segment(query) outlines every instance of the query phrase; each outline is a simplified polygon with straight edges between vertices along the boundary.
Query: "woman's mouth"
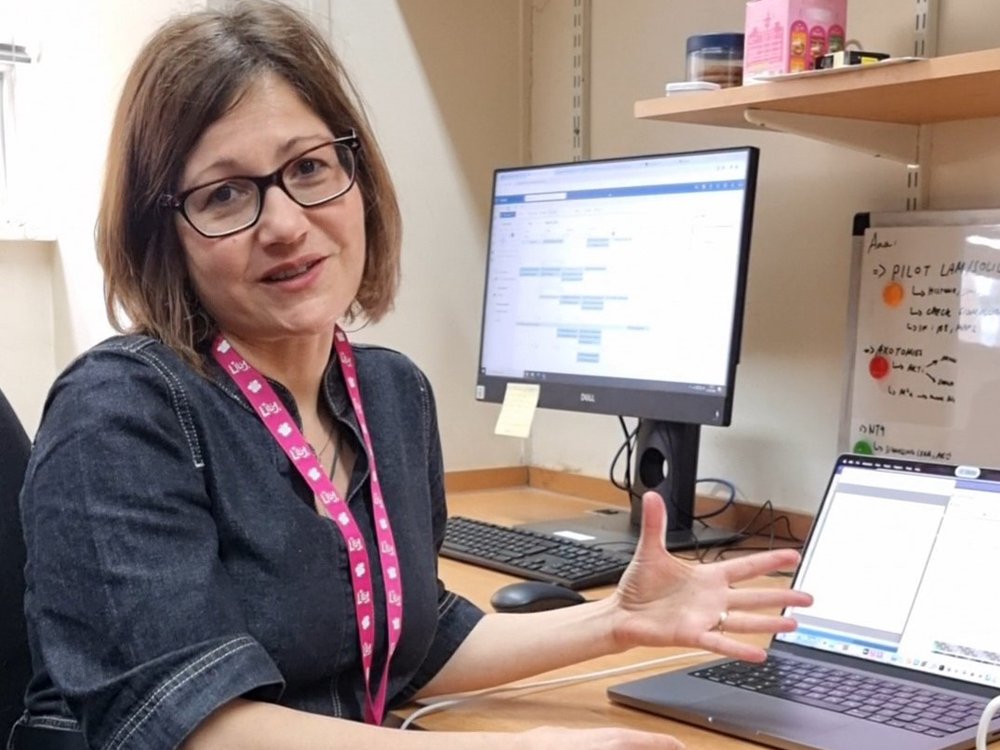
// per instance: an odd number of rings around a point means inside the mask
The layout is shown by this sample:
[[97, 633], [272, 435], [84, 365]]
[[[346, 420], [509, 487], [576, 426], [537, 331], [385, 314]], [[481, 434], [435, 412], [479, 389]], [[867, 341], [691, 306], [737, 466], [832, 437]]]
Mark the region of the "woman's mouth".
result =
[[296, 278], [305, 274], [320, 262], [321, 258], [316, 260], [308, 261], [299, 265], [285, 268], [264, 278], [264, 281], [268, 283], [276, 283], [285, 281]]

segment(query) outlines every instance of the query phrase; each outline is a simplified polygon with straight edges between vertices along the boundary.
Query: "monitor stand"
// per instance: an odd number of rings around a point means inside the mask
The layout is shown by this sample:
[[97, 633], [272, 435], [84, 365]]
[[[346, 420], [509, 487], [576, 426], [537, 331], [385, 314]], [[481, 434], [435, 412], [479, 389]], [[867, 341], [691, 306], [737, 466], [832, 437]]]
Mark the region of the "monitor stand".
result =
[[634, 494], [629, 509], [606, 508], [588, 512], [580, 516], [553, 521], [522, 524], [520, 528], [561, 536], [595, 546], [631, 554], [637, 545], [641, 520], [641, 495], [648, 490], [658, 491], [667, 503], [669, 526], [666, 536], [666, 548], [672, 551], [730, 544], [743, 537], [739, 532], [704, 526], [693, 518], [700, 426], [695, 424], [642, 419], [639, 424], [636, 440]]

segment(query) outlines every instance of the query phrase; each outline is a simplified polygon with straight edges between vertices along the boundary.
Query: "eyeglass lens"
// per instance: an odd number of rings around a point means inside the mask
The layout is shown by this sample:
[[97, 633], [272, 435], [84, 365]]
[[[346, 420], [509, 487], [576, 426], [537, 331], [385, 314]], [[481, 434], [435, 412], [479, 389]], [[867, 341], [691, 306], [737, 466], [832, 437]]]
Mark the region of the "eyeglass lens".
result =
[[[184, 201], [183, 209], [187, 218], [196, 229], [207, 235], [216, 236], [234, 232], [255, 223], [261, 209], [264, 189], [253, 180], [241, 177], [235, 177], [208, 184], [190, 193]], [[280, 175], [280, 185], [295, 202], [305, 207], [317, 205], [339, 197], [351, 187], [354, 177], [355, 163], [353, 149], [346, 143], [334, 143], [324, 145], [302, 154], [284, 167]]]

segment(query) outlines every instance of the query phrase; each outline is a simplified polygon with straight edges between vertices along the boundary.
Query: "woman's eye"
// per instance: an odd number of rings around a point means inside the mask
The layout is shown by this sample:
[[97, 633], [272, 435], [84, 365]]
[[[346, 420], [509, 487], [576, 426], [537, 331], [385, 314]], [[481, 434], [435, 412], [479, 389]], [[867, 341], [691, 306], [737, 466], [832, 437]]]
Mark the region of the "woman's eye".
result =
[[245, 203], [254, 188], [235, 182], [223, 182], [203, 189], [192, 195], [194, 209], [198, 211], [213, 211], [224, 210]]
[[313, 178], [322, 174], [327, 167], [327, 165], [323, 160], [313, 157], [305, 158], [298, 161], [293, 165], [292, 174], [294, 178]]
[[224, 204], [232, 200], [237, 197], [237, 192], [235, 187], [231, 184], [225, 184], [216, 187], [210, 191], [206, 201], [206, 205], [220, 204]]

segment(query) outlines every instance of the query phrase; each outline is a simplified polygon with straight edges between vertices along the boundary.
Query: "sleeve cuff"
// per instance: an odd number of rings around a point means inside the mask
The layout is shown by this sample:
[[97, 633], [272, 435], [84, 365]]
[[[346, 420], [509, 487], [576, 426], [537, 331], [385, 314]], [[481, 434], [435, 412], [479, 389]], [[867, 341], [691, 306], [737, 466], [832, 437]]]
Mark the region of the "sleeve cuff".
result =
[[248, 636], [241, 636], [221, 643], [201, 653], [158, 685], [126, 718], [115, 730], [113, 735], [97, 745], [108, 750], [140, 750], [144, 748], [173, 748], [178, 746], [204, 719], [218, 708], [236, 698], [251, 693], [259, 700], [276, 700], [284, 688], [284, 678], [266, 651], [256, 640]]
[[435, 639], [424, 661], [408, 685], [394, 698], [392, 707], [397, 707], [408, 702], [440, 671], [484, 615], [482, 610], [461, 596], [448, 592], [439, 604], [439, 621]]

